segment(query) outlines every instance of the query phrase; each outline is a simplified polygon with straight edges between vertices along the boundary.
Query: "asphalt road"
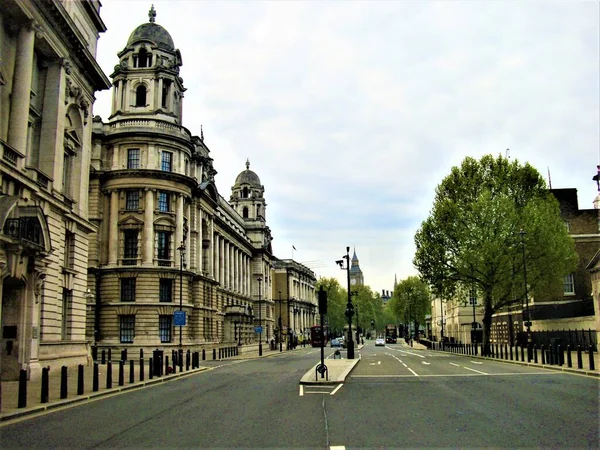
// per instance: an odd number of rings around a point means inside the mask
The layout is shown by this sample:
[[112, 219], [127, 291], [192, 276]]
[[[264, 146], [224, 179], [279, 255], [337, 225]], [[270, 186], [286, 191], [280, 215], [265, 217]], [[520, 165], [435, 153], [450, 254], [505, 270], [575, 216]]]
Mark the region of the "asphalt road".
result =
[[399, 344], [377, 347], [370, 340], [361, 351], [362, 359], [345, 384], [338, 387], [300, 387], [298, 381], [319, 359], [318, 349], [299, 349], [269, 358], [239, 361], [205, 362], [210, 370], [174, 381], [72, 407], [0, 427], [0, 448], [222, 448], [329, 448], [338, 446], [372, 448], [412, 447], [417, 448], [446, 447], [550, 447], [554, 448], [599, 447], [598, 379], [504, 363], [484, 361], [427, 351], [412, 350]]

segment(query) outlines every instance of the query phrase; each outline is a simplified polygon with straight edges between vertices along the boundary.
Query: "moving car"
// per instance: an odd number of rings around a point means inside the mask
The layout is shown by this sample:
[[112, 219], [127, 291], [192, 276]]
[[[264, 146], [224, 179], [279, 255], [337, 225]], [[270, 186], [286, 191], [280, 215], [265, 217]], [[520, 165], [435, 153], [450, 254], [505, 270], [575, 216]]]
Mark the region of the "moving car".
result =
[[375, 345], [378, 346], [385, 346], [385, 340], [382, 338], [377, 338], [375, 342]]
[[387, 337], [386, 337], [385, 341], [386, 343], [390, 343], [394, 344], [397, 343], [397, 339], [395, 337], [389, 336]]
[[342, 343], [337, 338], [336, 340], [335, 338], [331, 340], [330, 346], [333, 347], [337, 347], [341, 348], [342, 347]]

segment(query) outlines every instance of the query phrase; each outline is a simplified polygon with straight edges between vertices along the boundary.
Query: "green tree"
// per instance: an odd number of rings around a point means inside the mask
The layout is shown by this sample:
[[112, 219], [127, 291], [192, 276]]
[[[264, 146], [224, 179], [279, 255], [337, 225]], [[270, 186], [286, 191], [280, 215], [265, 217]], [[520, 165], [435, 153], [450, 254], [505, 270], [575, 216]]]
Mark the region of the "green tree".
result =
[[528, 290], [533, 294], [553, 291], [575, 267], [577, 259], [573, 243], [560, 216], [558, 203], [548, 190], [542, 177], [532, 166], [487, 155], [478, 161], [468, 157], [446, 177], [436, 189], [436, 196], [432, 210], [415, 235], [416, 253], [413, 261], [424, 281], [431, 285], [437, 295], [451, 296], [458, 290], [474, 289], [483, 300], [484, 310], [484, 351], [489, 351], [489, 344], [492, 315], [508, 305], [524, 302], [525, 294], [524, 270], [526, 269]]
[[397, 322], [412, 323], [417, 331], [420, 324], [424, 323], [425, 319], [425, 315], [431, 313], [431, 294], [428, 285], [416, 276], [411, 276], [406, 279], [399, 282], [394, 291], [393, 296], [388, 303], [388, 307], [392, 313]]
[[316, 291], [319, 292], [321, 285], [327, 293], [328, 307], [326, 318], [331, 332], [337, 334], [341, 333], [346, 322], [344, 314], [346, 308], [347, 298], [347, 291], [342, 288], [336, 278], [320, 278], [317, 282], [315, 286]]

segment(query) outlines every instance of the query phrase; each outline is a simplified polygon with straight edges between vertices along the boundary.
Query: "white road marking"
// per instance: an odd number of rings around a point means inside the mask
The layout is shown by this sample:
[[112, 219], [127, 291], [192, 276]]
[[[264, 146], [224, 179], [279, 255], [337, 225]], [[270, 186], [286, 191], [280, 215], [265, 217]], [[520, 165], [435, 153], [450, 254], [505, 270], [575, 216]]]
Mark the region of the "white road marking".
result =
[[345, 450], [345, 446], [330, 446], [330, 450]]
[[426, 358], [423, 355], [411, 352], [402, 350], [397, 350], [401, 352], [401, 353], [408, 354], [414, 356], [415, 356], [422, 358]]
[[380, 365], [381, 363], [381, 361], [378, 361], [377, 364]]
[[471, 371], [481, 374], [485, 375], [489, 375], [490, 374], [480, 371], [467, 367], [462, 367], [464, 368]]
[[431, 363], [424, 361], [422, 361], [422, 364], [426, 365], [430, 365]]
[[456, 367], [460, 367], [460, 365], [455, 363], [450, 363], [448, 364], [452, 365]]
[[330, 394], [330, 395], [334, 395], [343, 385], [343, 383], [339, 384]]
[[484, 364], [481, 362], [473, 361], [469, 361], [474, 364], [480, 365]]
[[299, 396], [303, 396], [304, 394], [304, 392], [303, 385], [300, 385], [299, 388]]
[[[432, 374], [420, 375], [419, 378], [438, 377], [469, 377], [492, 376], [513, 376], [520, 375], [518, 376], [541, 375], [563, 375], [566, 373], [559, 371], [549, 371], [547, 372], [523, 373], [477, 373], [467, 374], [469, 373], [461, 374]], [[349, 375], [353, 378], [414, 378], [414, 375], [401, 375]]]
[[418, 377], [419, 375], [411, 369], [401, 360], [394, 355], [389, 355], [393, 357], [393, 358], [397, 360], [401, 363], [402, 363], [404, 367], [412, 373], [413, 373], [414, 376]]

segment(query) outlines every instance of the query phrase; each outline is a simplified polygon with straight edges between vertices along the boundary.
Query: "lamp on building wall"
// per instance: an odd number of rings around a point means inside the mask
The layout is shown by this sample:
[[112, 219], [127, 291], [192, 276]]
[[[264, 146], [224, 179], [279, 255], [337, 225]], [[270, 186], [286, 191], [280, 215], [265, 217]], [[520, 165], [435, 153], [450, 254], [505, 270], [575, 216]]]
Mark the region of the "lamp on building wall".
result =
[[[348, 332], [347, 353], [347, 359], [354, 359], [354, 343], [352, 339], [352, 318], [354, 314], [354, 307], [351, 300], [350, 279], [350, 262], [349, 251], [350, 247], [346, 247], [347, 253], [343, 257], [343, 259], [334, 261], [339, 265], [341, 270], [346, 270], [347, 274], [347, 286], [348, 300], [346, 309], [345, 314], [348, 321], [349, 328]], [[345, 261], [345, 268], [344, 265], [344, 259]]]

